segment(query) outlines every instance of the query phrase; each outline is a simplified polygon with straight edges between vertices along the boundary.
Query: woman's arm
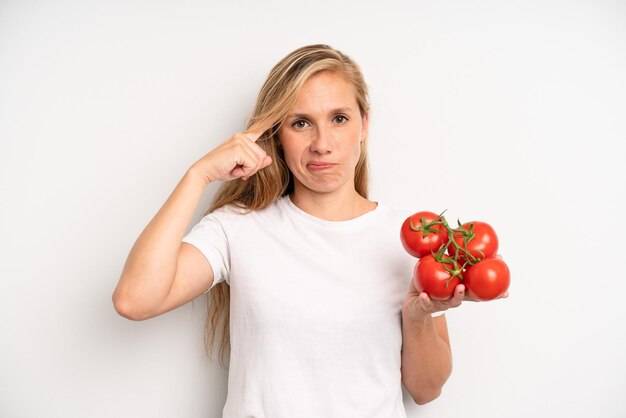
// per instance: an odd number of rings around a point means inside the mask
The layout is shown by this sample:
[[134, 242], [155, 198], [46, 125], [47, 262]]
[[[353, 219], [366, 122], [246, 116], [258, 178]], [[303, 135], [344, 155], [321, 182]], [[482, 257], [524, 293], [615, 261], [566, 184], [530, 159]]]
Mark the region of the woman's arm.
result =
[[431, 314], [460, 306], [465, 297], [465, 286], [461, 284], [456, 287], [453, 296], [447, 300], [433, 300], [425, 293], [420, 293], [416, 288], [413, 280], [410, 280], [408, 293], [402, 307], [402, 336], [403, 340], [401, 358], [401, 365], [402, 381], [416, 403], [421, 405], [429, 402], [438, 397], [452, 370], [452, 358], [446, 320], [444, 314], [432, 319]]
[[416, 403], [422, 405], [431, 401], [438, 397], [444, 384], [452, 372], [452, 359], [446, 321], [444, 314], [434, 319], [428, 314], [422, 320], [412, 318], [403, 312], [402, 321], [402, 334], [403, 338], [401, 360], [402, 381]]
[[[452, 358], [449, 338], [445, 316], [441, 315], [435, 318], [430, 317], [432, 313], [459, 307], [463, 301], [476, 301], [465, 294], [465, 285], [461, 284], [456, 286], [453, 296], [446, 300], [432, 300], [426, 293], [417, 291], [413, 280], [410, 280], [408, 293], [402, 307], [402, 336], [403, 340], [401, 358], [401, 365], [402, 381], [416, 403], [421, 405], [431, 401], [438, 397], [452, 370]], [[500, 298], [505, 298], [509, 297], [509, 291], [505, 292]]]
[[[199, 174], [190, 169], [183, 177], [165, 203], [137, 239], [128, 256], [118, 283], [112, 297], [116, 311], [124, 317], [135, 320], [143, 320], [160, 314], [184, 303], [200, 294], [212, 284], [213, 276], [212, 271], [198, 250], [183, 247], [182, 240], [203, 192], [207, 185]], [[177, 277], [186, 283], [186, 294], [182, 294], [180, 286], [173, 286]], [[167, 300], [173, 288], [177, 301]]]
[[220, 180], [227, 181], [242, 177], [246, 179], [271, 163], [271, 159], [255, 142], [263, 132], [260, 131], [249, 131], [235, 135], [197, 161], [185, 174], [165, 203], [143, 231], [130, 251], [117, 286], [112, 297], [116, 311], [121, 315], [130, 319], [139, 320], [150, 318], [175, 308], [195, 298], [211, 286], [214, 275], [211, 267], [206, 259], [198, 249], [182, 240], [203, 193], [209, 183]]

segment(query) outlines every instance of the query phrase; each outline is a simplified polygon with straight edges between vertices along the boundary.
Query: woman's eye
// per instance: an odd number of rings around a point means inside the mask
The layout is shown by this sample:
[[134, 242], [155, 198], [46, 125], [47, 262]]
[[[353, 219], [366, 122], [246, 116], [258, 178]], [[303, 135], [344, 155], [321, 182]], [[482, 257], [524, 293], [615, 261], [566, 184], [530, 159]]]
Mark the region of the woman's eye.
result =
[[338, 115], [335, 117], [335, 121], [340, 124], [347, 122], [347, 117], [343, 115]]
[[306, 127], [307, 122], [303, 120], [296, 120], [292, 125], [293, 127], [298, 128], [302, 128]]

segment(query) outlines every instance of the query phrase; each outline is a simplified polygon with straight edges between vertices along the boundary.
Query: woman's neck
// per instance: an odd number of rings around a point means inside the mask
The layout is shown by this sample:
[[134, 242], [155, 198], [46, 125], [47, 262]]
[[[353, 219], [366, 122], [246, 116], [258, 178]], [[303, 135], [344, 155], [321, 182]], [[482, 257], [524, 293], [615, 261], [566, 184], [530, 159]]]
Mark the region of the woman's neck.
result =
[[354, 190], [348, 193], [339, 194], [331, 193], [319, 193], [304, 189], [300, 189], [293, 192], [290, 196], [292, 203], [302, 210], [318, 218], [331, 221], [341, 221], [353, 219], [373, 210], [377, 207], [377, 202], [372, 202], [360, 195]]

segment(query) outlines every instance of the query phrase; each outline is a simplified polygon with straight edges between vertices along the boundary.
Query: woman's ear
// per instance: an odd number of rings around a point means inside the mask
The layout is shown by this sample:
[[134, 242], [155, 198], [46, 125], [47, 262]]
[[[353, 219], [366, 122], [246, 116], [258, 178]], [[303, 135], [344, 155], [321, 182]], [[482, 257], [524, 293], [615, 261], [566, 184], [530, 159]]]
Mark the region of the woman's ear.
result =
[[369, 119], [367, 111], [362, 118], [362, 125], [361, 138], [361, 142], [363, 142], [367, 136], [368, 132], [369, 124]]

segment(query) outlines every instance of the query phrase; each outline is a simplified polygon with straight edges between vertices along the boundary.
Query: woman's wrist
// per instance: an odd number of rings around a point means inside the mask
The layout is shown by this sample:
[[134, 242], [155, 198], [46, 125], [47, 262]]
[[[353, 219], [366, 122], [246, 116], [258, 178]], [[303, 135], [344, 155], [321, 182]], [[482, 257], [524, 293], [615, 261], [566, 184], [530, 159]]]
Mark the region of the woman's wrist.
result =
[[403, 306], [402, 313], [402, 317], [403, 321], [424, 321], [431, 317], [431, 314], [422, 310], [421, 308], [415, 309], [410, 309], [406, 306]]
[[422, 316], [416, 317], [413, 315], [402, 315], [402, 327], [404, 331], [412, 332], [410, 333], [414, 334], [419, 333], [424, 330], [429, 328], [429, 322], [432, 322], [432, 318], [430, 314], [426, 313]]
[[191, 181], [196, 182], [201, 185], [205, 187], [212, 183], [212, 180], [205, 175], [194, 165], [192, 165], [185, 174], [185, 177], [189, 178]]

